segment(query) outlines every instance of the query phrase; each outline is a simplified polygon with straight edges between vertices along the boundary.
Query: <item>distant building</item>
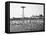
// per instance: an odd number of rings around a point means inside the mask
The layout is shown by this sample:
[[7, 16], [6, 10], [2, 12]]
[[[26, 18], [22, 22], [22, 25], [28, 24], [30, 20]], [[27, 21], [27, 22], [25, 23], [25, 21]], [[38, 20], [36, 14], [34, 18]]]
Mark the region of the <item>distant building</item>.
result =
[[44, 16], [43, 16], [32, 16], [32, 18], [37, 18], [35, 19], [44, 18]]

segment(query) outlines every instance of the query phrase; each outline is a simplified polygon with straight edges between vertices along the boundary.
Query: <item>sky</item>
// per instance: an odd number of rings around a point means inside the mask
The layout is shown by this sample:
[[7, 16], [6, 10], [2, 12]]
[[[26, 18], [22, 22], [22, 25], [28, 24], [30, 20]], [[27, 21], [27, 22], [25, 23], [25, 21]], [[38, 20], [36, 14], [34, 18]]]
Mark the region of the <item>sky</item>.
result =
[[23, 9], [20, 7], [24, 6], [25, 7], [24, 10], [24, 17], [31, 17], [33, 15], [39, 16], [41, 13], [43, 16], [43, 5], [39, 5], [33, 4], [24, 4], [14, 3], [10, 3], [10, 18], [16, 17], [17, 18], [22, 18], [23, 16], [22, 17], [23, 13]]

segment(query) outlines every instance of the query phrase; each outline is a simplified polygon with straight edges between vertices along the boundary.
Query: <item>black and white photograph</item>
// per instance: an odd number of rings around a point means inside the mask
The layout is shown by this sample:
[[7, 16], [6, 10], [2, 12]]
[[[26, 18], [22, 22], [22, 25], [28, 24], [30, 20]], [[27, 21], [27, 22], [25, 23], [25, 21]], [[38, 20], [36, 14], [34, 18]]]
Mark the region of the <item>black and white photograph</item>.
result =
[[45, 4], [43, 3], [35, 3], [31, 2], [33, 3], [29, 2], [7, 2], [6, 5], [6, 13], [7, 11], [6, 18], [6, 22], [5, 26], [6, 24], [5, 28], [6, 30], [5, 31], [12, 33], [14, 33], [21, 32], [19, 33], [24, 32], [36, 32], [45, 31], [45, 10], [44, 12], [45, 8]]
[[0, 35], [46, 35], [46, 0], [0, 0]]
[[10, 32], [14, 32], [27, 31], [39, 31], [43, 30], [44, 23], [43, 19], [44, 21], [44, 6], [43, 5], [35, 4], [26, 4], [14, 3], [10, 3]]

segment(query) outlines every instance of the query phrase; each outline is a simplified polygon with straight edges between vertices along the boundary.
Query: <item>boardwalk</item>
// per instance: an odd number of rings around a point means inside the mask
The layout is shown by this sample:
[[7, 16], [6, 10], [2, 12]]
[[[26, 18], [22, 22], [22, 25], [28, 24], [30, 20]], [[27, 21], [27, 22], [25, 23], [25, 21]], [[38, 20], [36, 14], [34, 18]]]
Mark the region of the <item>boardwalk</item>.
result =
[[[30, 20], [26, 20], [26, 23], [25, 20], [23, 24], [22, 20], [18, 20], [15, 21], [14, 19], [13, 23], [11, 20], [10, 25], [10, 32], [14, 32], [25, 31], [34, 31], [43, 30], [43, 25], [44, 27], [43, 23], [43, 19], [39, 20], [41, 19], [36, 19], [38, 20], [31, 20], [31, 23]], [[17, 23], [16, 21], [17, 21], [19, 22]], [[19, 21], [20, 21], [22, 22], [20, 23]], [[27, 21], [28, 21], [28, 22], [27, 23]]]

